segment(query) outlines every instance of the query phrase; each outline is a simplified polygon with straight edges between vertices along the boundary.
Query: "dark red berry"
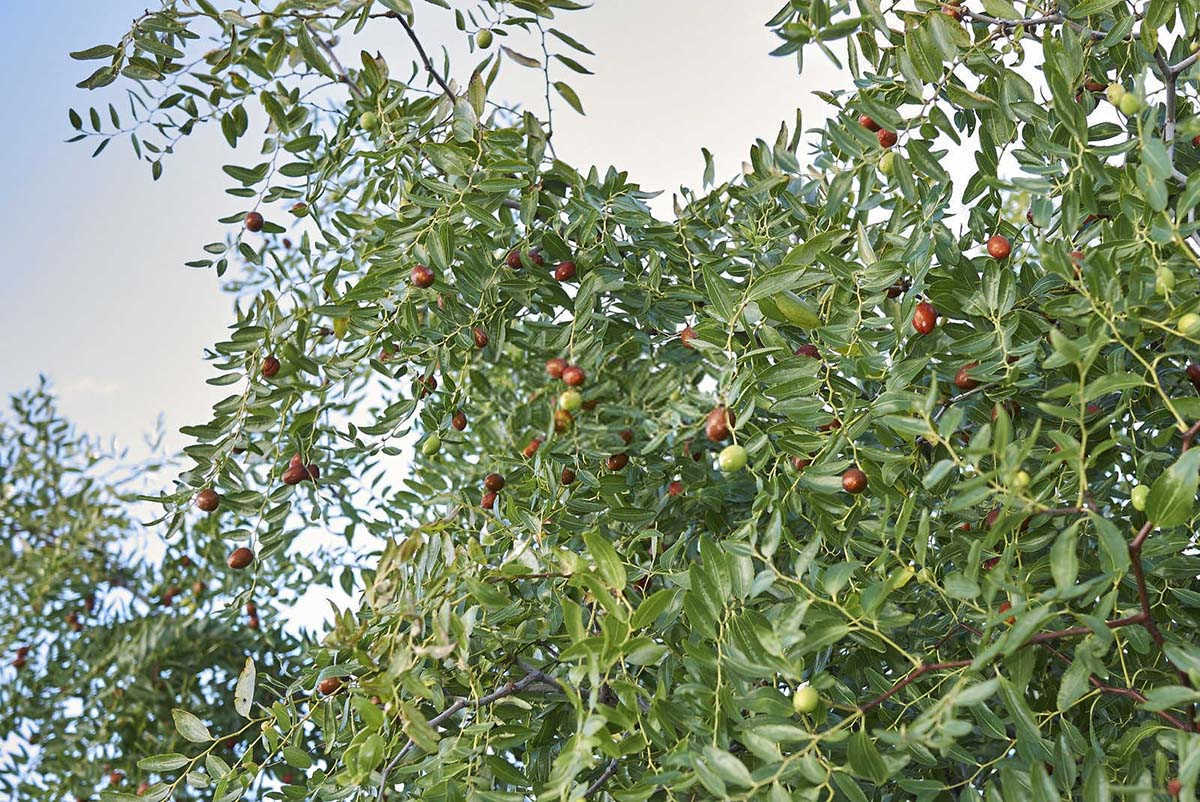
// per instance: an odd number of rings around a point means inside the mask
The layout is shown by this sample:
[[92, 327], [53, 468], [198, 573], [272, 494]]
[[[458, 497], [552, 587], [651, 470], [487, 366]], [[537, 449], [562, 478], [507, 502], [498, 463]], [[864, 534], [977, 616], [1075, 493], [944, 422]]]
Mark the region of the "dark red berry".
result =
[[419, 288], [429, 288], [434, 282], [434, 272], [428, 267], [421, 264], [417, 264], [412, 269], [410, 273], [410, 279], [413, 285]]
[[484, 480], [484, 485], [487, 490], [497, 492], [503, 489], [506, 483], [504, 477], [497, 473], [489, 473]]
[[218, 508], [220, 501], [220, 496], [216, 491], [210, 488], [205, 488], [196, 494], [194, 502], [197, 508], [205, 512], [212, 512]]
[[561, 379], [568, 364], [564, 358], [553, 358], [548, 360], [545, 365], [547, 375], [556, 379]]
[[246, 215], [244, 222], [245, 228], [252, 232], [257, 232], [261, 231], [264, 225], [264, 218], [260, 213], [252, 211]]
[[569, 365], [563, 370], [562, 379], [568, 386], [575, 387], [582, 386], [586, 380], [586, 376], [583, 370], [577, 366], [573, 365]]
[[232, 552], [227, 559], [227, 563], [229, 567], [235, 570], [240, 570], [245, 568], [252, 563], [254, 559], [254, 555], [253, 551], [246, 547], [239, 547]]
[[485, 348], [488, 344], [490, 340], [489, 336], [486, 331], [481, 328], [477, 327], [473, 329], [473, 336], [475, 347], [479, 349]]
[[278, 372], [281, 365], [279, 360], [274, 356], [268, 356], [263, 361], [261, 368], [261, 374], [266, 378], [273, 378]]
[[565, 261], [558, 264], [554, 272], [554, 278], [560, 282], [567, 281], [575, 277], [576, 273], [576, 264], [572, 261]]
[[859, 494], [865, 490], [868, 482], [867, 476], [860, 468], [854, 467], [844, 472], [842, 476], [842, 485], [844, 490], [852, 494]]

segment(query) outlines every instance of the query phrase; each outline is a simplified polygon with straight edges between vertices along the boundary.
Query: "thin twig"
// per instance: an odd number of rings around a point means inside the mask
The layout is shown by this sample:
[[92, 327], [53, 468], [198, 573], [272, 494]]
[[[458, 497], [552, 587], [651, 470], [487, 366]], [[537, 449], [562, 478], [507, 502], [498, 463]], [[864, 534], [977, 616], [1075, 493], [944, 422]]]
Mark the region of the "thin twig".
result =
[[619, 762], [615, 759], [611, 759], [603, 771], [588, 787], [583, 794], [583, 798], [587, 798], [594, 794], [603, 786], [605, 782], [615, 774]]
[[457, 98], [447, 82], [438, 72], [435, 68], [411, 25], [407, 21], [402, 14], [394, 12], [390, 16], [398, 20], [405, 30], [408, 36], [413, 43], [426, 70], [442, 89], [446, 96], [453, 104]]
[[[440, 713], [427, 721], [430, 726], [437, 726], [465, 708], [474, 708], [483, 707], [524, 690], [535, 683], [541, 682], [561, 688], [561, 683], [553, 677], [539, 670], [530, 670], [521, 679], [508, 682], [493, 692], [473, 701], [465, 698], [460, 698]], [[416, 743], [410, 738], [405, 745], [383, 769], [378, 799], [382, 802], [385, 797], [387, 785], [387, 778], [391, 771], [407, 754]]]
[[886, 691], [860, 707], [860, 712], [867, 712], [880, 704], [926, 673], [962, 667], [971, 665], [972, 660], [960, 660], [929, 664], [923, 664], [915, 668]]
[[337, 75], [338, 79], [349, 87], [351, 93], [357, 100], [361, 100], [365, 97], [362, 91], [350, 78], [348, 73], [342, 65], [331, 45], [327, 42], [313, 29], [309, 23], [304, 23], [313, 39], [324, 52], [331, 63]]

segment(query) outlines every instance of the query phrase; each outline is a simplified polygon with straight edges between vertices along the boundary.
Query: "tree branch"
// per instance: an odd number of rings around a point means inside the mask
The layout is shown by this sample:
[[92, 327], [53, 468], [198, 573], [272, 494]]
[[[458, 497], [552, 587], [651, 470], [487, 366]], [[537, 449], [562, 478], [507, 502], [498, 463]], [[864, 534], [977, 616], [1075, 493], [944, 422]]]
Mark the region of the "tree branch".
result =
[[338, 79], [349, 87], [351, 93], [357, 100], [361, 100], [365, 97], [362, 91], [350, 78], [348, 73], [342, 65], [331, 45], [327, 42], [306, 22], [305, 25], [316, 44], [323, 50], [330, 61], [337, 75]]
[[[440, 713], [427, 721], [430, 726], [437, 726], [465, 708], [476, 708], [486, 706], [506, 697], [519, 693], [539, 681], [562, 689], [562, 684], [555, 678], [539, 670], [529, 670], [524, 677], [515, 681], [509, 681], [496, 690], [473, 701], [461, 697]], [[383, 769], [378, 797], [380, 802], [386, 797], [387, 778], [391, 771], [408, 753], [416, 743], [410, 738], [405, 745]]]
[[860, 707], [860, 712], [866, 712], [876, 707], [917, 679], [927, 673], [961, 667], [968, 666], [974, 661], [971, 660], [960, 660], [929, 664], [923, 664], [915, 668], [886, 691]]
[[396, 12], [392, 12], [388, 15], [399, 21], [404, 28], [409, 38], [413, 43], [426, 70], [441, 88], [452, 104], [456, 101], [456, 97], [447, 82], [436, 70], [414, 30], [402, 14]]
[[611, 759], [603, 771], [588, 787], [583, 794], [583, 798], [587, 798], [599, 791], [606, 781], [614, 775], [618, 766], [618, 761], [615, 759]]

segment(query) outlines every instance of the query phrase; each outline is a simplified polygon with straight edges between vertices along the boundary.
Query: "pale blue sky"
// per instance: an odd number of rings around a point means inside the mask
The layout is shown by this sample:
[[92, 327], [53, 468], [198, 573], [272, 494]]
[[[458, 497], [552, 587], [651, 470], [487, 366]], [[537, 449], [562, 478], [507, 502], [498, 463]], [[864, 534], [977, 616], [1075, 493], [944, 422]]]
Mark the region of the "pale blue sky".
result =
[[[15, 0], [0, 4], [0, 24], [10, 37], [0, 56], [0, 108], [5, 116], [0, 171], [8, 178], [0, 195], [5, 251], [0, 274], [0, 391], [7, 393], [32, 384], [40, 371], [54, 379], [65, 413], [90, 432], [135, 445], [162, 412], [169, 432], [203, 419], [221, 391], [203, 384], [210, 373], [200, 357], [205, 346], [222, 338], [230, 309], [211, 271], [184, 268], [203, 243], [221, 239], [225, 230], [215, 220], [238, 207], [225, 193], [220, 164], [235, 160], [214, 130], [186, 139], [156, 184], [125, 142], [113, 142], [100, 158], [90, 159], [91, 146], [62, 142], [70, 133], [66, 109], [110, 99], [73, 88], [92, 65], [71, 61], [65, 53], [116, 38], [151, 0]], [[569, 76], [588, 112], [587, 118], [556, 107], [556, 141], [560, 157], [577, 164], [618, 165], [651, 189], [699, 182], [702, 144], [715, 153], [719, 176], [736, 173], [754, 137], [773, 138], [780, 121], [793, 122], [797, 105], [804, 109], [806, 126], [818, 125], [827, 108], [808, 93], [849, 82], [816, 57], [800, 80], [793, 60], [768, 57], [777, 40], [762, 26], [782, 0], [601, 0], [595, 9], [565, 15], [562, 26], [598, 53], [588, 61], [595, 77]], [[418, 29], [430, 47], [448, 43], [453, 57], [464, 48], [444, 11], [418, 3]], [[352, 64], [359, 46], [381, 50], [395, 66], [414, 56], [400, 29], [381, 28], [367, 41], [348, 43], [346, 62]], [[540, 103], [540, 73], [508, 69], [495, 96]]]

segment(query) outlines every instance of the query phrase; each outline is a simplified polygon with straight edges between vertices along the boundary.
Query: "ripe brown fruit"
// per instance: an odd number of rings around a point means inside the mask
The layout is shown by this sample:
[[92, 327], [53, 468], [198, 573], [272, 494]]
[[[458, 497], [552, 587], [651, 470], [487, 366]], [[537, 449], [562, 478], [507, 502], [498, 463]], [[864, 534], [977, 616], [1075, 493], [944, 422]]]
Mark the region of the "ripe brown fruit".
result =
[[1084, 82], [1084, 88], [1092, 92], [1104, 92], [1107, 88], [1107, 84], [1096, 80], [1090, 77]]
[[[1180, 795], [1182, 788], [1182, 782], [1177, 778], [1171, 778], [1166, 784], [1166, 790], [1169, 796], [1173, 797], [1177, 797]], [[1199, 135], [1196, 139], [1200, 139]]]
[[868, 115], [864, 114], [859, 116], [858, 121], [859, 125], [872, 132], [879, 132], [881, 127]]
[[668, 494], [672, 497], [680, 496], [684, 491], [684, 487], [681, 481], [676, 480], [669, 483], [667, 490]]
[[792, 465], [795, 470], [800, 471], [804, 469], [810, 465], [812, 461], [811, 459], [807, 459], [796, 456], [791, 458]]
[[216, 510], [220, 503], [220, 497], [218, 493], [211, 488], [205, 488], [197, 493], [194, 500], [195, 506], [202, 511], [207, 512], [211, 512]]
[[308, 476], [308, 472], [303, 464], [292, 464], [283, 473], [281, 478], [284, 484], [289, 485], [295, 485], [305, 480]]
[[327, 677], [319, 682], [317, 688], [319, 692], [325, 695], [329, 695], [335, 693], [341, 688], [342, 682], [339, 677]]
[[198, 596], [202, 594], [206, 589], [205, 585], [202, 581], [198, 580], [192, 583], [192, 590], [193, 594]]
[[532, 458], [542, 443], [542, 439], [534, 437], [522, 451], [523, 456], [528, 459]]
[[[1007, 600], [998, 605], [998, 613], [1004, 613], [1012, 608], [1012, 604]], [[1015, 624], [1015, 616], [1009, 616], [1004, 620], [1009, 626]]]
[[971, 369], [977, 367], [979, 363], [976, 360], [960, 367], [954, 378], [954, 385], [961, 391], [966, 392], [974, 389], [980, 385], [978, 381], [970, 377], [969, 372]]
[[479, 327], [475, 327], [473, 330], [473, 338], [476, 349], [482, 349], [486, 347], [490, 340], [489, 336], [485, 330]]
[[459, 431], [465, 430], [467, 426], [467, 418], [461, 410], [457, 410], [453, 416], [451, 422], [453, 428]]
[[245, 216], [244, 225], [247, 230], [255, 233], [261, 231], [264, 225], [264, 218], [260, 213], [252, 211]]
[[1192, 142], [1193, 146], [1200, 147], [1200, 134], [1193, 137]]
[[895, 282], [886, 292], [887, 298], [893, 300], [899, 297], [909, 289], [910, 285], [907, 279], [902, 279]]
[[259, 619], [257, 616], [250, 616], [247, 621], [247, 626], [252, 630], [258, 630], [260, 626]]
[[567, 281], [575, 277], [576, 273], [576, 264], [572, 261], [565, 261], [558, 264], [554, 272], [554, 278], [560, 282]]
[[257, 606], [255, 602], [251, 601], [246, 603], [245, 608], [246, 615], [253, 616], [257, 614]]
[[840, 429], [842, 425], [840, 419], [836, 418], [825, 424], [818, 426], [818, 431], [827, 432]]
[[730, 428], [735, 425], [735, 415], [723, 405], [716, 407], [708, 414], [705, 425], [705, 433], [708, 439], [713, 442], [722, 442], [730, 436]]
[[940, 12], [946, 15], [957, 21], [962, 19], [964, 11], [959, 5], [943, 4]]
[[487, 490], [497, 492], [501, 490], [505, 487], [506, 482], [504, 477], [497, 473], [489, 473], [484, 480], [484, 485]]
[[918, 303], [915, 309], [912, 321], [913, 326], [916, 331], [922, 334], [928, 334], [933, 331], [937, 321], [937, 311], [930, 303], [923, 301]]
[[145, 794], [149, 790], [150, 786], [147, 781], [141, 781], [137, 787], [136, 791], [136, 795], [141, 796]]
[[989, 255], [994, 259], [999, 261], [1007, 258], [1011, 252], [1011, 245], [1008, 239], [1002, 235], [998, 234], [994, 234], [987, 240], [986, 249]]
[[436, 376], [419, 377], [415, 380], [415, 384], [421, 388], [418, 395], [419, 399], [425, 397], [437, 389], [438, 383]]
[[261, 370], [262, 377], [271, 378], [277, 374], [281, 366], [279, 361], [274, 355], [265, 357], [262, 363]]
[[485, 492], [482, 496], [480, 505], [482, 509], [490, 510], [493, 509], [495, 501], [497, 497], [497, 493], [489, 490]]
[[311, 463], [304, 466], [306, 477], [309, 481], [315, 482], [320, 476], [320, 467], [314, 463]]
[[613, 471], [618, 471], [622, 469], [628, 464], [629, 458], [628, 453], [620, 453], [608, 456], [605, 460], [605, 465], [608, 470]]
[[566, 385], [573, 387], [578, 387], [583, 385], [586, 379], [586, 375], [582, 369], [574, 365], [569, 365], [563, 370], [562, 379]]
[[114, 770], [109, 773], [108, 778], [111, 785], [119, 785], [124, 779], [124, 775], [122, 772]]
[[559, 408], [554, 410], [553, 417], [553, 423], [555, 432], [560, 434], [569, 430], [573, 424], [573, 416], [568, 410]]
[[1000, 512], [999, 508], [993, 508], [985, 517], [984, 524], [985, 528], [990, 529], [994, 527], [998, 520]]
[[250, 549], [246, 547], [238, 547], [228, 556], [227, 563], [230, 568], [236, 570], [242, 570], [251, 564], [254, 559], [254, 552]]
[[1193, 362], [1188, 365], [1186, 369], [1186, 373], [1189, 379], [1200, 388], [1200, 363]]
[[982, 564], [983, 569], [990, 571], [998, 564], [1000, 560], [1000, 556], [996, 556], [986, 559]]
[[890, 131], [881, 129], [876, 133], [877, 139], [882, 148], [889, 149], [895, 145], [897, 141], [897, 133]]
[[690, 349], [694, 347], [690, 343], [696, 336], [695, 330], [689, 325], [682, 330], [679, 335], [680, 341], [683, 346]]
[[545, 366], [547, 375], [556, 379], [561, 379], [565, 370], [569, 366], [564, 358], [552, 358], [547, 361]]
[[[520, 269], [522, 266], [521, 254], [519, 249], [513, 249], [508, 254], [506, 258], [506, 262], [509, 267], [513, 269]], [[536, 248], [525, 252], [525, 257], [527, 261], [539, 267], [544, 266], [544, 259]]]
[[807, 343], [800, 346], [794, 351], [797, 356], [803, 356], [815, 359], [820, 359], [820, 354], [816, 346], [809, 343]]
[[434, 272], [428, 267], [421, 264], [417, 264], [412, 269], [410, 273], [410, 279], [413, 285], [419, 288], [429, 288], [434, 282]]
[[852, 467], [843, 473], [842, 478], [842, 485], [844, 490], [852, 494], [858, 494], [862, 492], [866, 489], [868, 481], [867, 475], [860, 469], [856, 467]]
[[633, 442], [634, 436], [633, 432], [629, 429], [625, 429], [620, 432], [620, 436], [623, 441], [627, 445]]
[[576, 479], [576, 473], [572, 468], [564, 467], [561, 472], [560, 477], [560, 482], [564, 485], [571, 485]]

